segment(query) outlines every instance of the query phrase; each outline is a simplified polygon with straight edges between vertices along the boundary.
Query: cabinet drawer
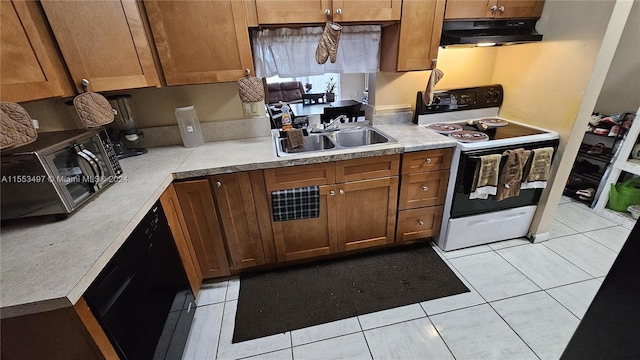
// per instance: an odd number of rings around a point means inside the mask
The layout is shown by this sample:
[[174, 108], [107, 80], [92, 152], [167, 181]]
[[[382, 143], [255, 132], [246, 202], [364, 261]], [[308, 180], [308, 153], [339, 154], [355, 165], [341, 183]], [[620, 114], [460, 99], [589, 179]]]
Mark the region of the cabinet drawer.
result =
[[418, 173], [432, 171], [449, 169], [450, 167], [452, 152], [453, 148], [448, 148], [444, 149], [440, 149], [407, 153], [403, 154], [402, 169], [402, 174]]
[[449, 175], [449, 171], [440, 171], [425, 173], [403, 175], [401, 185], [399, 199], [399, 209], [401, 210], [443, 204], [446, 194]]
[[399, 211], [398, 215], [396, 239], [397, 242], [408, 241], [436, 236], [438, 234], [442, 220], [443, 206], [435, 206], [416, 209]]
[[373, 157], [339, 161], [335, 163], [335, 177], [336, 183], [342, 183], [346, 182], [394, 176], [398, 175], [400, 159], [400, 155], [389, 155], [385, 156]]
[[271, 191], [289, 189], [310, 186], [333, 184], [335, 181], [335, 171], [333, 163], [321, 163], [319, 164], [314, 164], [270, 169], [264, 170], [265, 182], [267, 191]]

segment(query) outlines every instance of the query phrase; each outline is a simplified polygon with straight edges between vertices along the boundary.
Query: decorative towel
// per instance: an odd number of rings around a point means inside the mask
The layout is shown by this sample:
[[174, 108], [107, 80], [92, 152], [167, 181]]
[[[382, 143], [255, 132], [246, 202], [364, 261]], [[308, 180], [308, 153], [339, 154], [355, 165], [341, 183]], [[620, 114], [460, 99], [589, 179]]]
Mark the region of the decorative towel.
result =
[[16, 103], [8, 102], [0, 102], [0, 110], [6, 114], [12, 123], [15, 131], [15, 137], [12, 146], [17, 147], [31, 143], [37, 139], [37, 132], [34, 127], [30, 116], [22, 106]]
[[433, 69], [428, 80], [425, 92], [423, 94], [423, 102], [428, 106], [432, 104], [434, 96], [434, 88], [437, 83], [441, 80], [444, 75], [443, 71], [439, 69]]
[[527, 168], [525, 170], [523, 177], [523, 182], [520, 187], [522, 189], [530, 189], [545, 188], [547, 184], [552, 158], [554, 150], [552, 147], [544, 147], [546, 148], [534, 149], [533, 154]]
[[481, 156], [475, 170], [473, 183], [469, 199], [487, 199], [489, 195], [496, 195], [499, 173], [499, 169], [500, 161], [502, 156], [499, 154], [493, 154], [491, 155], [487, 155]]
[[114, 118], [114, 112], [108, 100], [100, 94], [91, 92], [86, 92], [77, 96], [72, 100], [77, 113], [84, 126], [88, 128], [99, 127], [113, 122]]
[[301, 219], [314, 218], [319, 217], [320, 207], [320, 192], [318, 186], [305, 187], [271, 192], [272, 202], [273, 221], [285, 221]]
[[288, 131], [286, 131], [286, 135], [289, 143], [290, 148], [294, 149], [297, 148], [302, 147], [304, 144], [304, 133], [302, 129], [291, 129]]
[[513, 150], [506, 150], [503, 154], [507, 156], [507, 160], [500, 172], [498, 187], [495, 198], [496, 201], [500, 201], [513, 196], [518, 196], [520, 191], [520, 185], [522, 178], [524, 167], [530, 155], [531, 151], [520, 148]]

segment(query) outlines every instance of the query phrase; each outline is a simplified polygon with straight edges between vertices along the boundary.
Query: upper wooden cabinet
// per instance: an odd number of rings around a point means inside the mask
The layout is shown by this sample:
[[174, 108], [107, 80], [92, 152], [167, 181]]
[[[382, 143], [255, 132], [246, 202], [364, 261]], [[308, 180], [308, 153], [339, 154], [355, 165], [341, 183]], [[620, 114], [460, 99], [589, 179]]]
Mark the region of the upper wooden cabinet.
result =
[[253, 64], [243, 1], [234, 0], [206, 1], [160, 1], [146, 0], [144, 3], [167, 85], [176, 85], [235, 81], [244, 76], [244, 70], [249, 69], [253, 74]]
[[402, 18], [399, 24], [384, 27], [382, 32], [381, 45], [382, 50], [380, 60], [380, 70], [385, 71], [404, 71], [433, 69], [437, 58], [445, 8], [445, 0], [404, 0], [402, 6]]
[[545, 0], [451, 0], [447, 0], [446, 4], [445, 19], [449, 20], [456, 19], [488, 19], [527, 18], [540, 18]]
[[82, 93], [81, 80], [86, 79], [90, 80], [89, 91], [106, 91], [156, 86], [160, 85], [158, 75], [138, 5], [135, 1], [128, 0], [116, 1], [76, 1], [42, 0], [42, 5], [77, 90]]
[[55, 50], [54, 40], [46, 27], [46, 22], [39, 3], [32, 1], [0, 1], [0, 13], [1, 19], [0, 60], [2, 67], [0, 74], [1, 82], [0, 97], [2, 101], [20, 102], [47, 98], [73, 95], [73, 90], [69, 85], [61, 60]]
[[331, 19], [335, 22], [354, 22], [387, 21], [400, 20], [402, 0], [286, 0], [256, 0], [257, 15], [259, 24], [283, 24], [306, 23], [322, 23]]

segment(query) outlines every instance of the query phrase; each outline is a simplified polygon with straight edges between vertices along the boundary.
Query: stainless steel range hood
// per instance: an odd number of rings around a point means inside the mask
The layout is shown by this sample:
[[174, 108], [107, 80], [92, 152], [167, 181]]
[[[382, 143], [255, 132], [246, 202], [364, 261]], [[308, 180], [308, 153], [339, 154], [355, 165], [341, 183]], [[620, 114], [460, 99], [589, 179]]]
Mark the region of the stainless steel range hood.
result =
[[543, 36], [535, 30], [536, 19], [513, 19], [509, 20], [492, 20], [444, 21], [440, 45], [445, 47], [454, 46], [468, 47], [473, 46], [483, 46], [508, 45], [525, 43], [537, 41], [541, 41]]

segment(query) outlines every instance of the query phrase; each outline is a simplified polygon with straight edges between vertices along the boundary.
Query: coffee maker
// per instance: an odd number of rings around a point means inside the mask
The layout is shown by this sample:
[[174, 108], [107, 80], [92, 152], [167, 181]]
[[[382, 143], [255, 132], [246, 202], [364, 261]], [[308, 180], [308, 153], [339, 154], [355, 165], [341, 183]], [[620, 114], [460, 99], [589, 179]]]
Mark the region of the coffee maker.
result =
[[144, 134], [137, 128], [137, 123], [133, 115], [130, 107], [131, 95], [123, 94], [106, 97], [114, 109], [115, 116], [113, 125], [108, 132], [115, 149], [118, 159], [141, 155], [147, 153], [146, 149], [134, 146], [139, 142], [139, 138]]

